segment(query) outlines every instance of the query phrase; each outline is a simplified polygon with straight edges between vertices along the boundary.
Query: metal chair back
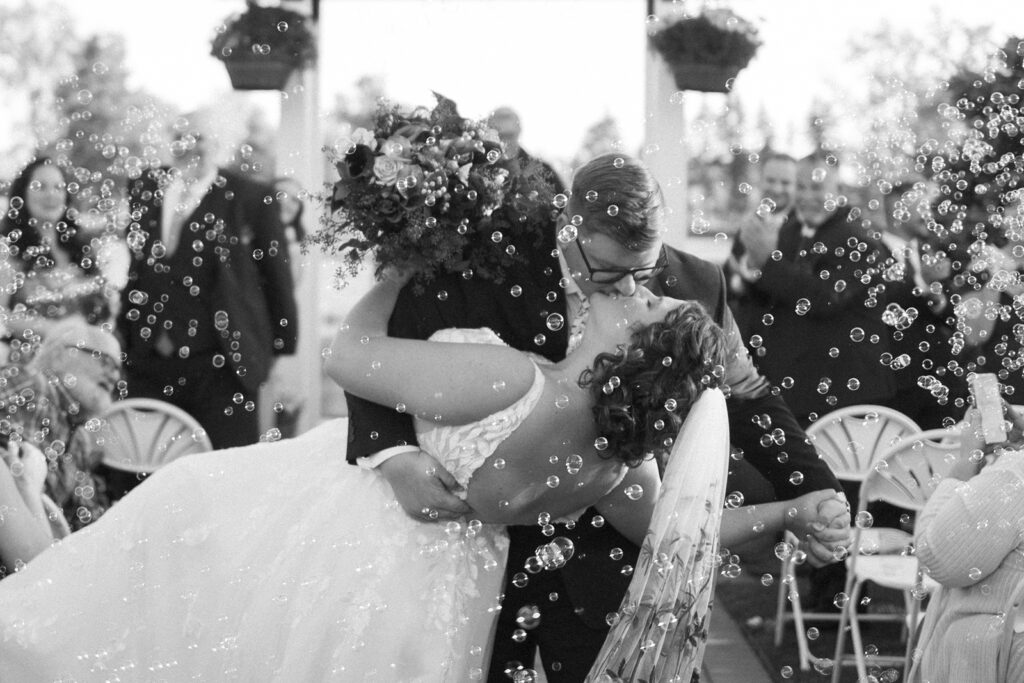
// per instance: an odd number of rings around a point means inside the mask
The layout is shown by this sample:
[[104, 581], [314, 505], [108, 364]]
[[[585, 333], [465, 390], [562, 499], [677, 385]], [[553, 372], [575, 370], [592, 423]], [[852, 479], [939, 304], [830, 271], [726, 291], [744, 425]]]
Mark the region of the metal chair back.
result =
[[94, 442], [103, 451], [102, 462], [111, 468], [138, 473], [147, 473], [155, 471], [166, 464], [185, 455], [213, 450], [212, 445], [205, 431], [195, 418], [174, 405], [154, 399], [134, 398], [116, 402], [101, 418], [101, 427], [94, 435]]

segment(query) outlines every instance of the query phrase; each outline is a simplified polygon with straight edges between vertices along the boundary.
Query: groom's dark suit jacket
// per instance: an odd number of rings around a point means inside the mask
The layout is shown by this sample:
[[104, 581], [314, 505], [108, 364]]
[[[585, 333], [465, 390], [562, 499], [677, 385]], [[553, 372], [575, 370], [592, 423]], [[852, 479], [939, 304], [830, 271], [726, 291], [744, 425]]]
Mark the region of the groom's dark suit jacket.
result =
[[[466, 279], [457, 274], [436, 279], [419, 296], [408, 285], [399, 297], [388, 329], [393, 336], [424, 339], [438, 329], [449, 327], [489, 327], [513, 347], [541, 354], [556, 362], [566, 354], [568, 324], [552, 331], [546, 322], [553, 312], [566, 316], [565, 292], [558, 284], [561, 274], [555, 250], [555, 231], [552, 227], [537, 246], [517, 245], [533, 255], [532, 262], [516, 269], [502, 284]], [[769, 394], [767, 383], [753, 370], [738, 335], [729, 346], [738, 356], [730, 358], [727, 376], [737, 395], [756, 386], [755, 397], [735, 395], [728, 401], [732, 444], [745, 452], [744, 460], [731, 460], [731, 469], [749, 461], [772, 485], [779, 499], [789, 499], [820, 488], [839, 488], [838, 482], [811, 447], [782, 400]], [[606, 628], [605, 614], [617, 610], [630, 578], [622, 572], [623, 565], [635, 563], [638, 548], [608, 525], [596, 527], [590, 523], [592, 509], [571, 529], [559, 529], [558, 535], [568, 536], [575, 543], [575, 556], [561, 569], [568, 596], [580, 617], [592, 628]], [[686, 253], [669, 248], [669, 265], [654, 289], [663, 295], [700, 301], [719, 324], [733, 325], [726, 303], [725, 281], [720, 268]], [[411, 417], [346, 394], [350, 414], [348, 459], [352, 461], [392, 446], [416, 443]], [[522, 570], [525, 559], [534, 553], [536, 547], [552, 540], [542, 535], [537, 527], [511, 527], [510, 573]], [[769, 429], [782, 428], [788, 435], [784, 446], [761, 447], [760, 440], [766, 431], [751, 418], [767, 413], [773, 421]], [[789, 478], [793, 471], [803, 472], [803, 483], [795, 486]], [[622, 559], [611, 560], [611, 548], [623, 548]], [[515, 610], [512, 594], [506, 594], [506, 609]], [[778, 457], [782, 449], [789, 453], [787, 457]]]

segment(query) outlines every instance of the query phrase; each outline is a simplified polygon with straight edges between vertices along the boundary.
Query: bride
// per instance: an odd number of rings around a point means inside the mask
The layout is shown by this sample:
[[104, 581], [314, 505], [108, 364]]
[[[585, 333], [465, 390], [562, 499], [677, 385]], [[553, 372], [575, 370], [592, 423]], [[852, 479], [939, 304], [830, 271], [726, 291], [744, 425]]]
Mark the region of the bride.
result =
[[[355, 307], [334, 342], [328, 370], [348, 391], [415, 415], [420, 444], [454, 474], [473, 512], [462, 521], [431, 525], [408, 518], [378, 474], [347, 465], [337, 449], [347, 430], [342, 420], [331, 421], [297, 438], [181, 459], [158, 472], [95, 524], [43, 553], [24, 570], [0, 582], [0, 681], [105, 680], [311, 681], [316, 680], [455, 681], [483, 679], [500, 597], [507, 542], [502, 526], [568, 518], [595, 502], [608, 521], [646, 550], [593, 676], [631, 678], [634, 672], [670, 667], [673, 675], [699, 668], [706, 628], [727, 453], [723, 400], [709, 368], [722, 361], [723, 334], [697, 304], [656, 297], [643, 289], [633, 298], [593, 295], [591, 320], [579, 349], [559, 364], [544, 364], [505, 345], [490, 330], [443, 329], [428, 342], [389, 338], [387, 321], [404, 278], [392, 276], [375, 286]], [[763, 528], [780, 528], [789, 503], [757, 508], [760, 519], [729, 509], [722, 521], [722, 536], [731, 544]], [[538, 555], [564, 562], [572, 550], [555, 540]], [[656, 458], [665, 456], [672, 454], [662, 497]], [[673, 439], [700, 394], [700, 419], [690, 420], [673, 447]], [[803, 497], [812, 508], [825, 491]]]

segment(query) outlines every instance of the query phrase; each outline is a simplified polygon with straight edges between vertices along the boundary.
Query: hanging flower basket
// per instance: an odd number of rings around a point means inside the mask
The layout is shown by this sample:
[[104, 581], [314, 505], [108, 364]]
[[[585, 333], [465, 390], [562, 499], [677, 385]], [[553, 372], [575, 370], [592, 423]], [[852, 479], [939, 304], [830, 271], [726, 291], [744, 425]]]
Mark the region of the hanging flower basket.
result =
[[709, 92], [728, 92], [727, 82], [736, 77], [741, 70], [747, 66], [761, 44], [756, 27], [728, 9], [709, 9], [696, 16], [682, 18], [667, 25], [650, 36], [650, 43], [659, 53], [672, 71], [677, 86], [681, 90], [693, 90]]
[[230, 18], [219, 28], [212, 42], [211, 54], [225, 63], [233, 88], [240, 90], [279, 90], [285, 87], [292, 72], [315, 61], [316, 55], [315, 37], [307, 25], [307, 18], [300, 13], [278, 7], [263, 7], [249, 0], [246, 11]]
[[292, 62], [270, 59], [258, 56], [252, 56], [224, 61], [233, 89], [238, 90], [283, 90], [286, 86], [289, 78], [296, 67]]
[[680, 90], [690, 90], [706, 92], [728, 92], [731, 85], [731, 80], [737, 76], [741, 69], [735, 65], [718, 65], [687, 63], [680, 62], [670, 65], [676, 86]]

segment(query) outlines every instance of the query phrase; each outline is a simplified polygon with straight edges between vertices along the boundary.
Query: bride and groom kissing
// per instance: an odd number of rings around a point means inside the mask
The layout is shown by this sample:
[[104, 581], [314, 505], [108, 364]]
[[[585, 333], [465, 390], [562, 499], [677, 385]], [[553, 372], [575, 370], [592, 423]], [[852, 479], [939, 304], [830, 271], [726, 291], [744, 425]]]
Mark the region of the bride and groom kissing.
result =
[[[329, 422], [296, 439], [184, 459], [159, 472], [93, 525], [0, 584], [0, 677], [5, 680], [194, 678], [210, 680], [506, 680], [540, 653], [549, 681], [688, 678], [700, 666], [718, 538], [727, 547], [790, 529], [805, 541], [811, 562], [828, 562], [847, 540], [849, 520], [836, 480], [817, 457], [786, 407], [753, 367], [726, 304], [720, 269], [662, 244], [661, 193], [649, 171], [635, 160], [612, 153], [578, 169], [566, 211], [522, 266], [501, 283], [443, 275], [421, 287], [404, 286], [405, 278], [389, 276], [359, 302], [336, 339], [327, 370], [349, 391], [348, 468], [338, 462], [344, 422]], [[758, 476], [772, 484], [777, 501], [722, 510], [723, 495]], [[556, 538], [574, 554], [559, 567], [538, 570], [536, 552]], [[785, 433], [785, 458], [777, 445], [761, 446], [763, 415]], [[654, 594], [663, 595], [649, 624], [636, 619]], [[687, 512], [655, 504], [675, 492]], [[746, 456], [729, 459], [727, 437]]]

